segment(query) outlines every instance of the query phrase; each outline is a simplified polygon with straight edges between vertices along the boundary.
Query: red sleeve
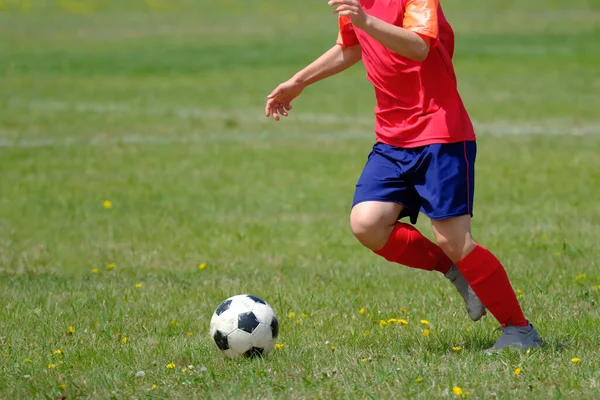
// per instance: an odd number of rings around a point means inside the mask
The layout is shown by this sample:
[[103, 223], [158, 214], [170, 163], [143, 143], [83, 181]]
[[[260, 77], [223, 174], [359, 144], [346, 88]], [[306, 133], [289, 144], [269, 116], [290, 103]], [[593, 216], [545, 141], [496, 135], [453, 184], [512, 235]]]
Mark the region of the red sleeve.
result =
[[437, 43], [439, 30], [438, 17], [439, 0], [408, 0], [406, 3], [404, 17], [403, 27], [408, 30], [417, 33], [422, 37], [426, 37], [431, 38], [431, 45]]
[[359, 44], [358, 40], [351, 21], [350, 17], [342, 16], [338, 18], [339, 29], [338, 33], [337, 44], [343, 47], [349, 47], [354, 46]]

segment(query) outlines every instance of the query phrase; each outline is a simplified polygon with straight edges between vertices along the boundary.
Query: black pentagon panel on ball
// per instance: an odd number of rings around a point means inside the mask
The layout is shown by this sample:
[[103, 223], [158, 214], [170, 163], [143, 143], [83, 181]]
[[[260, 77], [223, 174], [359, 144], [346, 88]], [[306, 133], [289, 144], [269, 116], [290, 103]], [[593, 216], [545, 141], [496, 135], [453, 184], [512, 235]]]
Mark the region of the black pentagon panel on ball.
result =
[[220, 350], [224, 351], [229, 349], [229, 346], [227, 336], [225, 335], [221, 332], [217, 330], [215, 333], [213, 338], [216, 344]]
[[244, 353], [244, 356], [249, 358], [253, 358], [260, 357], [263, 355], [263, 348], [253, 347], [252, 348]]
[[271, 324], [270, 324], [272, 332], [272, 336], [274, 339], [278, 337], [278, 333], [279, 329], [277, 317], [273, 316]]
[[238, 329], [246, 332], [251, 334], [256, 328], [260, 323], [256, 317], [253, 312], [247, 312], [239, 314], [238, 319]]
[[215, 312], [217, 316], [218, 315], [219, 316], [224, 312], [229, 309], [230, 306], [232, 302], [231, 298], [227, 300], [223, 301], [217, 308]]
[[264, 304], [266, 305], [266, 302], [263, 300], [257, 297], [252, 295], [248, 295], [247, 297], [251, 299], [257, 303]]

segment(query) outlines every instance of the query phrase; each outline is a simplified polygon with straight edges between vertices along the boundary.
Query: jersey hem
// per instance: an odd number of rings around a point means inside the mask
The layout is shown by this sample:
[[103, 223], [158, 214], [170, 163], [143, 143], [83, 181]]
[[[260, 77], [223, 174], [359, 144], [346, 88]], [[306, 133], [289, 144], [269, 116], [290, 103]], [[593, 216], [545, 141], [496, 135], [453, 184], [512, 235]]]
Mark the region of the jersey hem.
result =
[[401, 148], [414, 148], [421, 147], [434, 144], [447, 144], [464, 142], [469, 141], [476, 141], [476, 137], [474, 134], [473, 136], [452, 138], [432, 138], [426, 139], [407, 142], [399, 142], [386, 140], [378, 136], [376, 141], [390, 146]]

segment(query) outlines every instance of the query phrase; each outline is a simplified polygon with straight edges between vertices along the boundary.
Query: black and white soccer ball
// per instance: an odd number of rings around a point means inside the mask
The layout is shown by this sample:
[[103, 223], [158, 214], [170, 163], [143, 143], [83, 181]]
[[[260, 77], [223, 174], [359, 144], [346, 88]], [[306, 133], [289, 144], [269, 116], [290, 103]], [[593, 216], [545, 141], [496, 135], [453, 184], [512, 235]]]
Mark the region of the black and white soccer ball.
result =
[[210, 335], [219, 349], [227, 356], [233, 358], [241, 356], [251, 357], [264, 356], [272, 350], [277, 340], [278, 332], [278, 321], [272, 308], [263, 300], [255, 296], [245, 294], [231, 297], [222, 302], [213, 313], [210, 324]]

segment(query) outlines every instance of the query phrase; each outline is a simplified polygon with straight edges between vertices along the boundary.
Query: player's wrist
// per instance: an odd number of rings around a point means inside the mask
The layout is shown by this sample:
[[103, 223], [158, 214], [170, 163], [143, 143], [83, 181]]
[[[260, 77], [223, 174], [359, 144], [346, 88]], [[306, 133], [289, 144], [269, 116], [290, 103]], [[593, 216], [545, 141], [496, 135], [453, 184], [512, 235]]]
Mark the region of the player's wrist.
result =
[[302, 88], [306, 87], [308, 84], [308, 78], [303, 75], [302, 72], [299, 73], [290, 78], [289, 82], [296, 86], [300, 86]]
[[372, 16], [366, 13], [365, 12], [365, 16], [361, 26], [356, 26], [366, 32], [373, 27], [373, 25], [375, 18]]

